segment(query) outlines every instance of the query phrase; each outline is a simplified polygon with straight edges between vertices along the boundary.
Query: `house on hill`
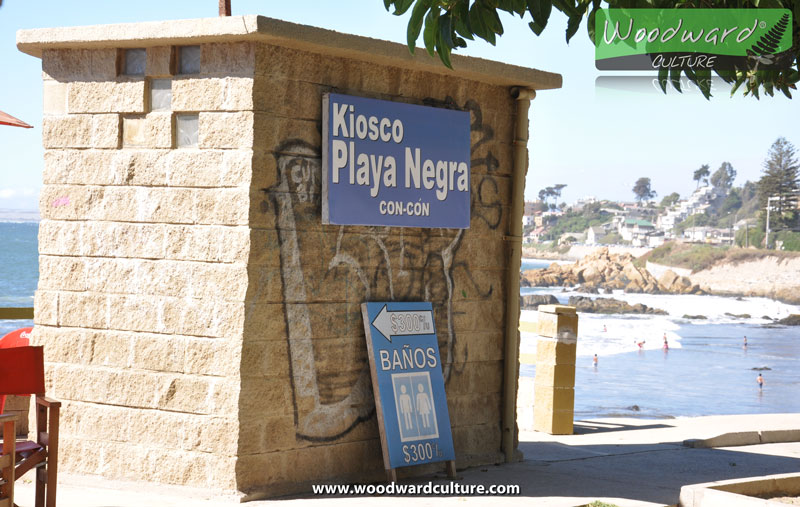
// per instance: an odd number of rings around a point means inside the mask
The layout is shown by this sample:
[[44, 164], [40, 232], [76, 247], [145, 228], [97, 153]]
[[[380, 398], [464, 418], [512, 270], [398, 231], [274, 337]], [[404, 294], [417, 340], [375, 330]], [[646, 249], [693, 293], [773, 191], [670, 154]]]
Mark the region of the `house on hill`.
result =
[[539, 243], [546, 232], [546, 229], [543, 227], [537, 227], [524, 236], [524, 242], [529, 243]]
[[607, 223], [590, 227], [585, 231], [586, 237], [586, 244], [591, 245], [595, 245], [599, 244], [602, 238], [607, 235], [614, 229], [614, 222], [609, 222]]
[[599, 243], [599, 238], [605, 235], [605, 234], [602, 228], [598, 226], [588, 227], [586, 234], [586, 243], [589, 245], [595, 245]]
[[647, 236], [656, 229], [653, 223], [643, 219], [627, 218], [619, 224], [618, 232], [625, 241], [630, 241], [633, 246], [643, 246], [648, 244]]

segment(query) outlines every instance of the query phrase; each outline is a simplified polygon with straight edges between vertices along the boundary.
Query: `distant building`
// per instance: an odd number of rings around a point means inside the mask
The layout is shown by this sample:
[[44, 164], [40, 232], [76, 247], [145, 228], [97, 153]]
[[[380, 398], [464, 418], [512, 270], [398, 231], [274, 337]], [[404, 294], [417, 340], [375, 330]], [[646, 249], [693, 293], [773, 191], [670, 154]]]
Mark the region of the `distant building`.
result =
[[532, 215], [523, 215], [522, 219], [523, 223], [523, 226], [535, 225], [534, 216]]
[[526, 234], [523, 239], [523, 242], [528, 243], [539, 243], [544, 235], [545, 235], [546, 231], [544, 227], [539, 227]]
[[598, 202], [594, 196], [587, 196], [579, 199], [571, 206], [574, 211], [580, 211], [585, 205]]
[[666, 235], [664, 231], [654, 231], [647, 235], [647, 246], [654, 248], [663, 245], [666, 240]]
[[668, 210], [664, 215], [660, 215], [657, 219], [656, 224], [659, 229], [665, 232], [671, 231], [677, 223], [681, 222], [685, 217], [679, 210]]
[[665, 211], [665, 213], [659, 216], [656, 221], [657, 228], [665, 232], [667, 237], [672, 237], [672, 229], [678, 224], [682, 222], [692, 215], [703, 213], [710, 207], [712, 202], [724, 196], [726, 192], [724, 189], [714, 187], [706, 185], [695, 190], [688, 199], [679, 201]]
[[717, 237], [719, 244], [729, 245], [733, 245], [735, 241], [735, 230], [731, 229], [719, 229], [718, 232]]
[[590, 245], [594, 245], [599, 244], [601, 239], [608, 234], [612, 230], [616, 228], [613, 221], [608, 223], [596, 226], [589, 227], [586, 231], [586, 244]]
[[697, 227], [691, 227], [684, 230], [683, 237], [684, 240], [690, 242], [701, 242], [699, 243], [711, 242], [711, 240], [714, 236], [714, 229], [710, 227], [699, 226]]
[[586, 236], [586, 244], [591, 245], [595, 245], [599, 243], [599, 238], [604, 235], [604, 231], [600, 227], [594, 226], [587, 229]]
[[627, 218], [620, 222], [618, 228], [618, 232], [621, 236], [623, 240], [628, 241], [634, 246], [644, 246], [648, 243], [647, 236], [655, 230], [655, 225], [646, 220], [633, 218]]
[[731, 245], [734, 243], [735, 231], [729, 228], [697, 227], [685, 229], [683, 239], [688, 242], [699, 242], [711, 244], [726, 245]]

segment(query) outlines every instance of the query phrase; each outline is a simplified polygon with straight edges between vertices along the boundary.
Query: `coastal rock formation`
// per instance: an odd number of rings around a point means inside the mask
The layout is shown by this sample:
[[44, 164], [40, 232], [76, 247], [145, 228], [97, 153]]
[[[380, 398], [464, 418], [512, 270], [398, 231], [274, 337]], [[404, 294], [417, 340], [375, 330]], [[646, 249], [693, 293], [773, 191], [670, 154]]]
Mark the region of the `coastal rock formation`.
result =
[[583, 296], [573, 296], [569, 298], [568, 305], [576, 307], [578, 312], [608, 314], [642, 314], [667, 315], [666, 311], [654, 308], [641, 304], [630, 305], [629, 303], [619, 300], [611, 298], [598, 298], [594, 299]]
[[687, 277], [678, 275], [671, 270], [666, 270], [658, 280], [659, 285], [663, 290], [664, 292], [678, 294], [695, 294], [699, 293], [699, 286], [693, 285], [691, 280]]
[[735, 314], [727, 312], [725, 312], [725, 316], [741, 319], [750, 319], [751, 315], [746, 313], [740, 314]]
[[560, 304], [558, 300], [555, 296], [551, 295], [528, 295], [521, 297], [521, 308], [527, 310], [536, 310], [541, 305]]
[[572, 265], [561, 265], [554, 263], [545, 269], [527, 271], [521, 275], [521, 285], [526, 287], [535, 286], [571, 286], [582, 285], [582, 290], [593, 291], [599, 287], [607, 290], [622, 289], [631, 293], [664, 293], [687, 294], [700, 294], [704, 293], [697, 285], [693, 285], [687, 277], [679, 276], [668, 269], [658, 281], [645, 269], [634, 266], [635, 259], [630, 253], [610, 254], [608, 248], [600, 248]]
[[777, 321], [777, 324], [785, 325], [790, 326], [800, 326], [800, 314], [793, 314]]

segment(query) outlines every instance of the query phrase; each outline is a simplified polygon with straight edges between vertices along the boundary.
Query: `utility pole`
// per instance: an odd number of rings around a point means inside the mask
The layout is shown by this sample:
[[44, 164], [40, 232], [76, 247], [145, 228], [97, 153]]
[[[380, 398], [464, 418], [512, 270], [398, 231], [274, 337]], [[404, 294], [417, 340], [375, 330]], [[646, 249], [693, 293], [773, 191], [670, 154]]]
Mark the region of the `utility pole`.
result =
[[765, 249], [769, 249], [769, 245], [770, 223], [770, 219], [771, 201], [776, 200], [780, 200], [780, 196], [771, 196], [773, 197], [768, 197], [767, 208], [766, 230], [765, 241]]

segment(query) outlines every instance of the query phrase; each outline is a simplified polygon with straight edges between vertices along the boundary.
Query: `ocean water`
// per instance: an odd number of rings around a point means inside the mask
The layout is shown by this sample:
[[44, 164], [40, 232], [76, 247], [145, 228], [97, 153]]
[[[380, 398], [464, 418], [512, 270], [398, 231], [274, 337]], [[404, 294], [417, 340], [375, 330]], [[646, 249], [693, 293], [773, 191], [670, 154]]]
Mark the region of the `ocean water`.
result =
[[[32, 307], [34, 294], [38, 281], [38, 251], [37, 247], [38, 229], [38, 222], [0, 222], [0, 307]], [[33, 325], [33, 321], [15, 320], [0, 320], [0, 336], [12, 330]]]
[[[625, 294], [618, 290], [612, 296], [564, 292], [564, 288], [522, 288], [521, 294], [553, 294], [564, 304], [570, 295], [584, 295], [592, 297], [612, 297], [633, 303], [641, 303], [667, 311], [669, 315], [615, 315], [579, 314], [575, 401], [576, 418], [623, 416], [646, 417], [672, 417], [732, 414], [800, 412], [800, 327], [775, 326], [772, 321], [800, 311], [799, 307], [764, 298], [740, 298], [712, 296]], [[521, 353], [536, 353], [536, 334], [521, 333]], [[534, 376], [536, 366], [525, 364], [521, 366], [521, 376]], [[549, 265], [550, 261], [526, 260], [526, 265], [535, 268]], [[536, 312], [523, 310], [521, 320], [535, 322]], [[760, 371], [766, 381], [763, 389], [759, 389], [755, 379]], [[686, 315], [706, 315], [707, 320], [689, 320], [682, 317]], [[662, 350], [664, 334], [668, 339], [669, 350]], [[598, 366], [591, 365], [593, 354], [598, 354]], [[749, 318], [734, 317], [726, 314], [750, 314]], [[636, 345], [640, 340], [645, 342], [642, 350]], [[742, 346], [746, 335], [748, 347]]]

